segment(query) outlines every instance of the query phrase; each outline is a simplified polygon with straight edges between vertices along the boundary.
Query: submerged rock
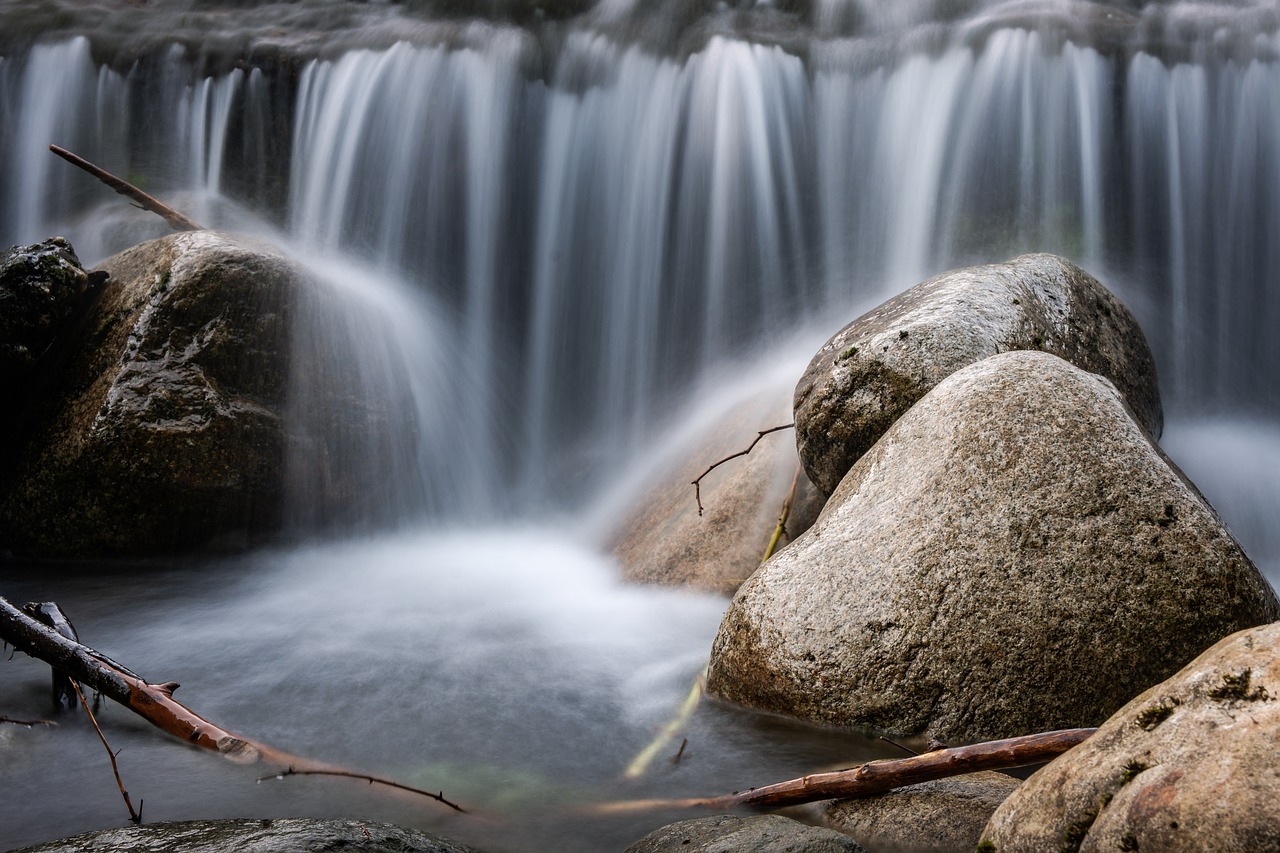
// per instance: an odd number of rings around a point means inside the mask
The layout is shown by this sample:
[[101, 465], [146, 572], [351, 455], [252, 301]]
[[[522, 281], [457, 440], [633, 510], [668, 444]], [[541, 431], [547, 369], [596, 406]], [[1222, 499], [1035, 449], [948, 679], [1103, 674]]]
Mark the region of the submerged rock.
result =
[[1196, 489], [1167, 461], [1109, 382], [1045, 353], [1015, 352], [983, 360], [948, 377], [897, 422], [846, 476], [811, 529], [763, 567], [737, 592], [713, 644], [708, 691], [738, 703], [825, 723], [936, 736], [948, 740], [977, 740], [1100, 723], [1143, 687], [1160, 681], [1226, 634], [1280, 617], [1276, 596]]
[[144, 555], [171, 552], [211, 543], [240, 544], [279, 527], [285, 440], [281, 414], [288, 374], [288, 307], [302, 279], [296, 267], [273, 250], [209, 232], [186, 232], [143, 244], [103, 262], [112, 284], [104, 288], [64, 373], [62, 394], [21, 456], [11, 488], [0, 504], [0, 538], [16, 552], [45, 556]]
[[1129, 702], [1091, 737], [1035, 774], [995, 812], [984, 834], [984, 849], [1010, 853], [1048, 850], [1097, 851], [1255, 851], [1280, 849], [1280, 771], [1276, 756], [1280, 743], [1280, 627], [1279, 623], [1240, 632], [1219, 642], [1172, 677]]
[[1158, 439], [1163, 423], [1154, 363], [1142, 331], [1126, 307], [1089, 274], [1059, 256], [1040, 254], [1022, 256], [1004, 263], [950, 271], [915, 286], [842, 328], [817, 352], [796, 387], [794, 399], [798, 449], [807, 474], [823, 494], [831, 494], [849, 469], [901, 415], [945, 377], [968, 364], [1011, 350], [1042, 350], [1059, 356], [1085, 370], [1108, 378], [1120, 391], [1139, 424]]
[[833, 830], [809, 826], [778, 815], [745, 817], [719, 815], [670, 824], [651, 833], [627, 848], [623, 853], [716, 853], [732, 851], [736, 853], [860, 853], [863, 849], [853, 839]]
[[667, 453], [650, 479], [650, 486], [635, 502], [636, 510], [615, 530], [611, 546], [621, 563], [623, 576], [629, 581], [691, 587], [730, 594], [760, 566], [794, 481], [796, 487], [780, 548], [804, 531], [815, 520], [822, 503], [800, 468], [790, 429], [762, 437], [749, 454], [727, 461], [705, 476], [700, 483], [702, 514], [691, 482], [713, 464], [747, 448], [760, 432], [789, 421], [786, 400], [768, 394], [742, 405], [680, 444], [678, 454]]
[[478, 853], [474, 849], [434, 834], [388, 824], [353, 820], [331, 820], [293, 818], [217, 820], [158, 823], [97, 831], [17, 850], [12, 853], [173, 853], [223, 853], [233, 850], [243, 853], [290, 853], [303, 850], [321, 853], [340, 851], [347, 853]]
[[825, 805], [822, 817], [825, 824], [846, 834], [876, 853], [968, 853], [974, 849], [992, 813], [1020, 784], [1019, 780], [1005, 774], [989, 771], [911, 785], [874, 797], [831, 801]]

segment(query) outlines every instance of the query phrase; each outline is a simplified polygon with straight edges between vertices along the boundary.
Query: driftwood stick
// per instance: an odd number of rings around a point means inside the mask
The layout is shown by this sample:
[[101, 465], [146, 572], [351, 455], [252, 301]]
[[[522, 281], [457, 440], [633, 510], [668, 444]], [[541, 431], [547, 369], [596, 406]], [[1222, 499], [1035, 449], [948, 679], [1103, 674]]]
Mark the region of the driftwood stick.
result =
[[[174, 699], [171, 694], [180, 686], [176, 682], [150, 683], [86, 645], [63, 636], [53, 629], [32, 618], [0, 596], [0, 639], [22, 652], [45, 662], [141, 716], [160, 729], [188, 743], [219, 754], [236, 763], [252, 764], [260, 761], [287, 766], [295, 773], [306, 772], [330, 775], [353, 775], [366, 780], [369, 776], [353, 773], [349, 769], [297, 756], [255, 740], [231, 732], [203, 718]], [[379, 783], [393, 787], [408, 788], [390, 780], [376, 779]]]
[[106, 171], [73, 153], [56, 145], [50, 145], [48, 150], [92, 175], [119, 194], [126, 196], [136, 202], [144, 208], [160, 216], [176, 231], [204, 230], [204, 227], [130, 183]]
[[770, 809], [829, 799], [866, 797], [912, 784], [985, 770], [999, 770], [1046, 762], [1087, 739], [1097, 729], [1084, 728], [1049, 732], [940, 750], [906, 758], [871, 762], [846, 770], [815, 774], [724, 796], [697, 799], [637, 800], [601, 804], [591, 808], [592, 813], [618, 813], [667, 808], [705, 808], [719, 810], [739, 808]]
[[141, 816], [142, 800], [140, 800], [139, 808], [135, 811], [128, 792], [125, 787], [120, 775], [116, 758], [116, 754], [111, 748], [77, 682], [71, 678], [70, 683], [83, 708], [108, 754], [115, 779], [130, 816], [130, 820], [136, 824], [140, 824], [142, 820]]
[[705, 477], [718, 467], [733, 459], [748, 455], [754, 448], [766, 435], [795, 427], [793, 422], [759, 431], [754, 439], [747, 448], [732, 454], [713, 463], [690, 483], [695, 487], [695, 499], [697, 503], [699, 516], [703, 515], [704, 509], [700, 499], [700, 483]]
[[[652, 741], [633, 759], [624, 772], [625, 778], [633, 779], [642, 777], [654, 759], [686, 726], [696, 710], [705, 690], [707, 669], [705, 665], [695, 678], [690, 690], [673, 718], [666, 723]], [[676, 760], [677, 763], [685, 748], [687, 741], [681, 744]]]
[[29, 728], [39, 725], [48, 726], [58, 726], [55, 721], [39, 719], [35, 720], [24, 720], [16, 719], [5, 716], [0, 716], [0, 724], [10, 724], [22, 726]]
[[465, 809], [445, 798], [442, 791], [435, 793], [403, 784], [395, 781], [351, 771], [314, 769], [308, 770], [299, 770], [292, 767], [282, 771], [257, 778], [259, 783], [274, 779], [283, 779], [289, 776], [298, 776], [317, 775], [350, 778], [386, 786], [431, 798], [461, 813], [466, 813]]

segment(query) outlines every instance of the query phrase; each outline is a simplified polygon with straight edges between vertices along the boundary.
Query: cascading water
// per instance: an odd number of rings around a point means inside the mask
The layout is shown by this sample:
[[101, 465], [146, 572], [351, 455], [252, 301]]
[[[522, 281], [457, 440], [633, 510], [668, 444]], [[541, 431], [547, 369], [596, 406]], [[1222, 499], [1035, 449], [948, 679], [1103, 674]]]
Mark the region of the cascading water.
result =
[[[804, 12], [791, 3], [659, 4], [671, 21], [652, 26], [644, 4], [605, 0], [525, 25], [419, 18], [402, 4], [300, 3], [289, 13], [256, 8], [243, 20], [182, 8], [168, 42], [162, 13], [135, 44], [122, 25], [0, 50], [0, 243], [31, 242], [63, 232], [90, 263], [162, 230], [47, 154], [55, 142], [136, 180], [210, 225], [267, 232], [325, 272], [298, 328], [293, 415], [317, 443], [340, 450], [323, 467], [300, 445], [292, 474], [292, 518], [299, 530], [365, 529], [367, 541], [259, 555], [211, 567], [228, 587], [211, 602], [186, 573], [108, 574], [124, 592], [103, 604], [96, 579], [14, 569], [9, 595], [56, 598], [102, 631], [95, 641], [131, 665], [155, 644], [148, 607], [162, 601], [187, 629], [153, 665], [212, 686], [202, 708], [286, 746], [467, 790], [536, 790], [530, 801], [567, 796], [549, 784], [593, 763], [585, 783], [601, 787], [679, 699], [704, 656], [723, 602], [698, 596], [618, 589], [594, 548], [606, 495], [705, 391], [702, 378], [737, 374], [744, 387], [804, 366], [791, 339], [829, 334], [869, 304], [944, 268], [1032, 251], [1059, 251], [1094, 271], [1135, 309], [1155, 349], [1170, 423], [1166, 446], [1215, 502], [1275, 583], [1280, 555], [1269, 520], [1280, 505], [1277, 445], [1280, 302], [1280, 127], [1280, 12], [1258, 4], [911, 3], [817, 0]], [[662, 777], [660, 790], [704, 793], [803, 770], [831, 743], [799, 730], [758, 758], [762, 723], [719, 709], [699, 723], [709, 756]], [[148, 807], [173, 817], [286, 812], [347, 813], [337, 794], [237, 792], [231, 773], [191, 796]], [[22, 843], [112, 822], [109, 790], [77, 794], [92, 805], [74, 826], [53, 806], [0, 811], [0, 839]], [[642, 833], [614, 825], [573, 836], [544, 819], [524, 838], [541, 850], [618, 848]], [[340, 375], [351, 408], [382, 424], [371, 440], [353, 441], [314, 389], [325, 370]], [[261, 675], [263, 652], [297, 637], [325, 650], [333, 678], [311, 679], [306, 662], [283, 654]], [[318, 708], [337, 706], [364, 746], [332, 750], [330, 716], [271, 695], [277, 681]], [[47, 789], [52, 740], [2, 770], [24, 786]], [[364, 483], [344, 508], [315, 504], [318, 478]], [[420, 761], [398, 746], [424, 715], [439, 722]], [[359, 813], [428, 826], [437, 821], [362, 802]], [[559, 629], [582, 612], [604, 614], [580, 642]], [[191, 33], [214, 22], [225, 28], [217, 48], [198, 50]], [[665, 625], [651, 644], [610, 637], [600, 624], [641, 633]], [[403, 704], [382, 683], [400, 683], [406, 654], [416, 661]], [[329, 638], [315, 627], [338, 599], [346, 605]], [[221, 650], [218, 659], [190, 668], [192, 642]], [[130, 748], [164, 760], [139, 730]], [[207, 770], [172, 770], [175, 790]], [[342, 699], [354, 684], [379, 701]], [[365, 634], [384, 619], [395, 640]], [[868, 754], [868, 744], [836, 738], [841, 747]]]

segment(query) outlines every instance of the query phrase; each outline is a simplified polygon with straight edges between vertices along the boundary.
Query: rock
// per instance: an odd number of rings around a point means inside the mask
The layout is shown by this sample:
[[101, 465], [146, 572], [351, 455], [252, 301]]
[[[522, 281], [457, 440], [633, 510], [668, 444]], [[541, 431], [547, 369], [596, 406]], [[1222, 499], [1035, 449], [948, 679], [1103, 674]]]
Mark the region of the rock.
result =
[[973, 851], [992, 813], [1020, 784], [1019, 780], [1006, 774], [988, 771], [907, 786], [882, 795], [858, 799], [829, 801], [824, 810], [823, 822], [877, 853], [945, 853]]
[[301, 279], [297, 268], [273, 250], [209, 232], [187, 232], [142, 244], [103, 263], [113, 283], [104, 287], [76, 352], [69, 358], [64, 393], [22, 455], [10, 490], [0, 505], [0, 537], [18, 553], [45, 556], [145, 555], [172, 552], [210, 543], [241, 544], [279, 526], [285, 442], [281, 416], [288, 373], [288, 304]]
[[623, 575], [628, 581], [692, 587], [731, 594], [761, 563], [795, 476], [800, 473], [786, 528], [793, 539], [811, 525], [821, 507], [821, 500], [800, 469], [791, 429], [764, 436], [748, 454], [721, 465], [701, 480], [700, 489], [704, 512], [700, 516], [692, 482], [713, 463], [746, 449], [761, 431], [790, 421], [784, 390], [779, 396], [769, 393], [742, 404], [683, 441], [659, 463], [647, 489], [634, 503], [636, 510], [621, 523], [611, 539], [611, 548], [620, 561]]
[[1003, 852], [1051, 850], [1090, 851], [1255, 851], [1280, 849], [1280, 628], [1279, 623], [1240, 632], [1219, 642], [1172, 677], [1129, 702], [1092, 737], [1037, 772], [996, 811], [983, 835], [984, 849]]
[[712, 694], [746, 705], [829, 724], [933, 735], [947, 741], [985, 740], [1069, 727], [1097, 725], [1139, 691], [1166, 677], [1224, 635], [1280, 616], [1274, 593], [1212, 510], [1136, 424], [1112, 384], [1046, 353], [1016, 352], [987, 359], [949, 376], [903, 416], [851, 470], [808, 532], [755, 573], [732, 600], [713, 645], [708, 687]]
[[905, 411], [948, 375], [969, 364], [1010, 350], [1044, 350], [1113, 381], [1140, 424], [1158, 439], [1163, 421], [1154, 363], [1141, 329], [1125, 306], [1089, 274], [1060, 257], [1044, 254], [1020, 256], [1006, 263], [955, 270], [916, 285], [841, 329], [817, 352], [796, 387], [794, 401], [799, 454], [809, 477], [823, 494], [830, 495], [851, 467]]
[[833, 830], [809, 826], [781, 816], [767, 815], [742, 818], [728, 814], [673, 823], [654, 831], [627, 848], [624, 853], [752, 853], [858, 853], [864, 849], [847, 836]]
[[233, 850], [243, 853], [291, 853], [303, 850], [319, 853], [338, 851], [345, 853], [477, 853], [473, 849], [434, 834], [387, 824], [353, 820], [292, 819], [237, 819], [157, 823], [91, 832], [66, 839], [24, 848], [13, 853], [168, 853], [222, 853]]
[[89, 277], [82, 267], [71, 246], [65, 239], [58, 237], [31, 246], [13, 247], [0, 254], [0, 393], [9, 398], [34, 371], [40, 357], [68, 322], [89, 286]]

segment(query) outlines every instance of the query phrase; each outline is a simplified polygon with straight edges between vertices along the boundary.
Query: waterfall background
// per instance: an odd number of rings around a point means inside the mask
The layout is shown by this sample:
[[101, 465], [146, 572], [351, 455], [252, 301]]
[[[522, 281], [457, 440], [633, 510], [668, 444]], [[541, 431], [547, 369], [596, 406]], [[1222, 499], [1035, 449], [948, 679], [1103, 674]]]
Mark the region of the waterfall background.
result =
[[[565, 820], [551, 805], [605, 797], [702, 795], [886, 754], [878, 742], [706, 704], [691, 723], [689, 757], [632, 786], [616, 776], [686, 694], [725, 607], [720, 597], [620, 586], [597, 541], [621, 502], [611, 487], [636, 481], [671, 432], [764, 387], [785, 390], [823, 339], [874, 304], [940, 270], [1035, 251], [1060, 252], [1091, 270], [1134, 309], [1155, 351], [1166, 411], [1165, 448], [1213, 502], [1274, 584], [1280, 581], [1280, 339], [1280, 12], [1271, 0], [1201, 3], [825, 0], [487, 1], [485, 20], [457, 19], [449, 1], [231, 3], [18, 0], [0, 5], [0, 245], [66, 235], [88, 265], [165, 229], [46, 151], [55, 142], [139, 184], [204, 223], [271, 237], [317, 271], [316, 291], [299, 312], [291, 415], [305, 427], [322, 402], [308, 390], [326, 369], [342, 374], [351, 404], [378, 413], [387, 429], [375, 436], [315, 435], [341, 452], [325, 476], [369, 468], [384, 475], [343, 514], [308, 501], [317, 471], [298, 461], [291, 518], [301, 530], [364, 534], [170, 569], [158, 565], [4, 566], [6, 597], [59, 601], [99, 648], [158, 677], [181, 677], [188, 700], [209, 716], [295, 752], [359, 765], [473, 802], [504, 819], [469, 823], [341, 787], [245, 784], [244, 774], [158, 740], [143, 724], [111, 717], [111, 737], [131, 786], [145, 790], [148, 820], [309, 814], [379, 819], [439, 830], [489, 849], [618, 850], [675, 814], [611, 821]], [[118, 798], [83, 766], [98, 747], [90, 728], [68, 725], [52, 733], [2, 730], [0, 840], [27, 844], [120, 822]], [[44, 706], [48, 670], [14, 661], [0, 683], [6, 713]]]

